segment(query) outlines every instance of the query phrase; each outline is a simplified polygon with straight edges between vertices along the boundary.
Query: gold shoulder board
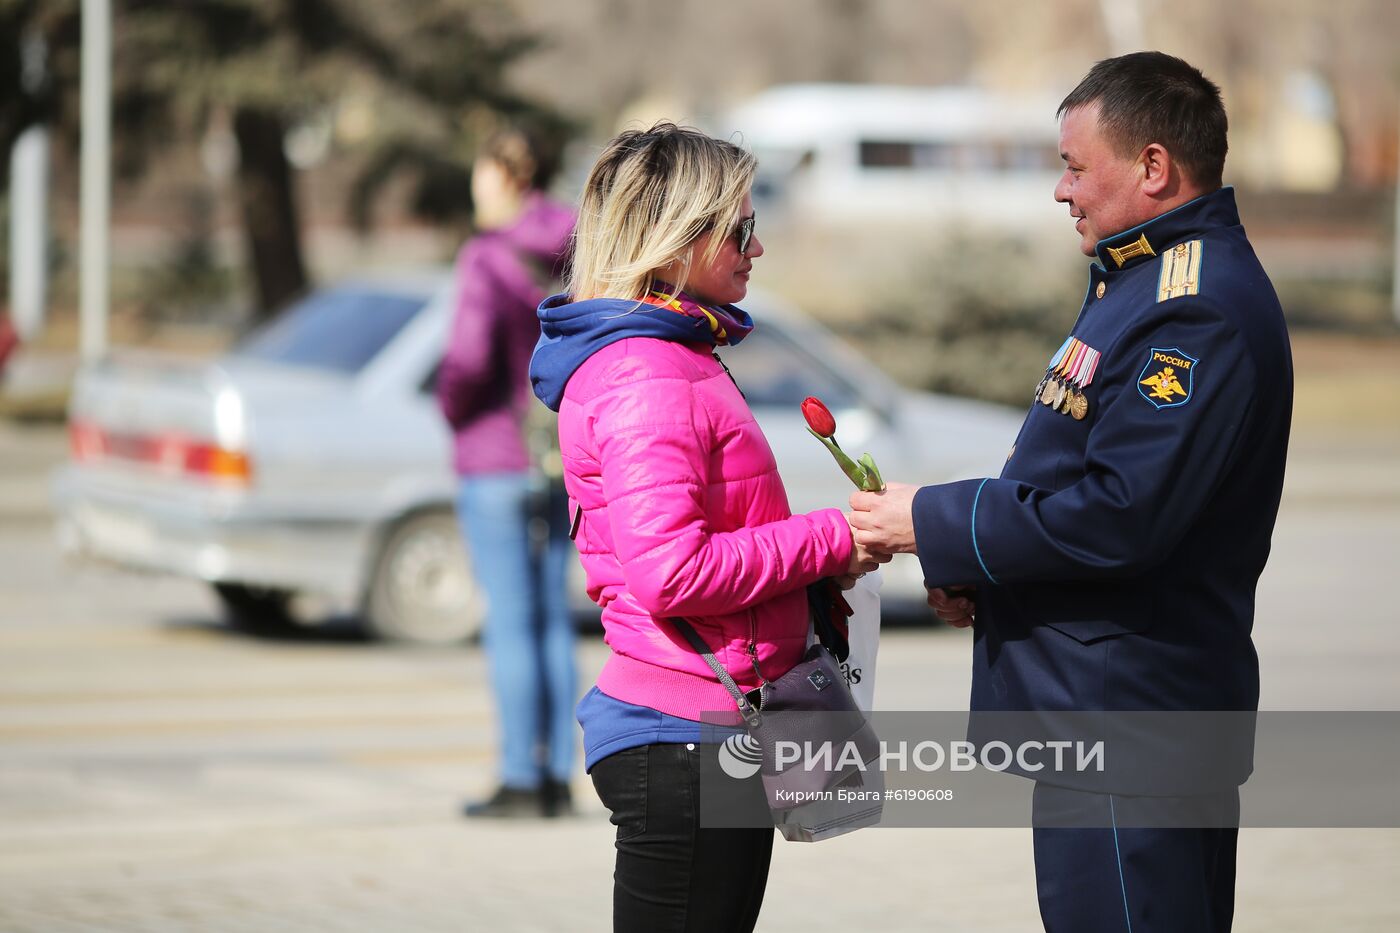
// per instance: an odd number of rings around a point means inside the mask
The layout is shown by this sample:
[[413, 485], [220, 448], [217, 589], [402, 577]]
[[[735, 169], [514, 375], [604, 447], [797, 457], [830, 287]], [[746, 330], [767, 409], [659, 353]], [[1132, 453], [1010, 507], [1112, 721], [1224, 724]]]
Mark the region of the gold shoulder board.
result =
[[1166, 251], [1162, 256], [1157, 301], [1161, 302], [1170, 299], [1199, 293], [1199, 279], [1203, 245], [1203, 240], [1197, 239], [1180, 244]]

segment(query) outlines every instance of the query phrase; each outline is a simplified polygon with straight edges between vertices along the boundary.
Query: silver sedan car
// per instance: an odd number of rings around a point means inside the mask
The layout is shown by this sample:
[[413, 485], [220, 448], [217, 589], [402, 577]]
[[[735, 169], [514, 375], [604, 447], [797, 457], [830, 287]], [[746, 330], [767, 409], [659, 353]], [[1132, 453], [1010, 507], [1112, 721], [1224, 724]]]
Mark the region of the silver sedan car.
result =
[[[71, 459], [53, 477], [60, 541], [69, 552], [139, 570], [182, 575], [209, 583], [236, 624], [265, 630], [301, 624], [308, 604], [347, 611], [378, 637], [412, 642], [445, 643], [472, 637], [481, 627], [485, 607], [455, 520], [449, 434], [431, 391], [453, 308], [447, 272], [435, 272], [353, 282], [315, 292], [214, 362], [129, 353], [111, 356], [80, 371], [70, 407]], [[836, 413], [842, 445], [854, 455], [869, 450], [887, 478], [925, 483], [998, 473], [1021, 416], [997, 406], [900, 389], [816, 324], [756, 291], [745, 304], [760, 324], [744, 344], [723, 354], [775, 450], [795, 510], [844, 505], [852, 487], [806, 427], [798, 406], [807, 395], [821, 398]], [[891, 604], [923, 603], [918, 561], [901, 556], [885, 569], [884, 598]], [[574, 590], [586, 606], [581, 578]]]

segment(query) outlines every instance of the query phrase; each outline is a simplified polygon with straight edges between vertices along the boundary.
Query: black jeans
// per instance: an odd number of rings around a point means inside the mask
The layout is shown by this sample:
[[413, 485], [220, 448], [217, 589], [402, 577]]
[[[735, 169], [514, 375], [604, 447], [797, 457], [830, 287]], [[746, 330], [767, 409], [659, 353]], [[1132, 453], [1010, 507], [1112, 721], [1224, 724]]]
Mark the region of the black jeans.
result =
[[[774, 829], [701, 828], [699, 813], [699, 756], [716, 753], [715, 745], [657, 744], [626, 749], [597, 762], [591, 770], [592, 781], [616, 828], [617, 857], [614, 878], [614, 933], [725, 933], [754, 930], [765, 890], [773, 842]], [[761, 795], [763, 790], [754, 778], [754, 793]]]

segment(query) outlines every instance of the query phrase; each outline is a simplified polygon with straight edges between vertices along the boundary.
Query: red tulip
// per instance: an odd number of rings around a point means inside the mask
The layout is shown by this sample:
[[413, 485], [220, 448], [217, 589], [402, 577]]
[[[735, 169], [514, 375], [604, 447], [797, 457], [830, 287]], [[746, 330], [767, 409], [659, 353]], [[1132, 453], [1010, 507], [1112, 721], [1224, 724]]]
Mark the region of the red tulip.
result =
[[883, 480], [870, 455], [865, 453], [857, 463], [842, 451], [834, 437], [836, 428], [835, 418], [826, 406], [816, 397], [808, 397], [801, 403], [801, 410], [810, 432], [826, 446], [841, 468], [858, 488], [867, 491], [880, 491], [885, 488]]
[[814, 433], [823, 438], [832, 438], [837, 430], [834, 417], [826, 406], [818, 399], [814, 397], [807, 397], [801, 404], [802, 413], [807, 423]]

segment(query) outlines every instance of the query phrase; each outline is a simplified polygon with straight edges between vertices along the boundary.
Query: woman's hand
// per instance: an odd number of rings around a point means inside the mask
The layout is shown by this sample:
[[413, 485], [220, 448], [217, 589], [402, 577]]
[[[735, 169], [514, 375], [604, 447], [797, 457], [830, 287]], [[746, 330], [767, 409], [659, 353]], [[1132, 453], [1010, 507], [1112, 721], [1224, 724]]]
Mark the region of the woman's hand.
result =
[[[850, 560], [845, 575], [838, 578], [838, 582], [842, 582], [846, 577], [856, 577], [877, 569], [882, 564], [889, 562], [892, 558], [892, 554], [871, 550], [855, 540], [855, 527], [850, 524], [851, 517], [848, 513], [846, 517], [851, 530], [853, 547]], [[851, 588], [843, 583], [841, 588], [846, 589]], [[853, 578], [850, 586], [854, 585]]]

